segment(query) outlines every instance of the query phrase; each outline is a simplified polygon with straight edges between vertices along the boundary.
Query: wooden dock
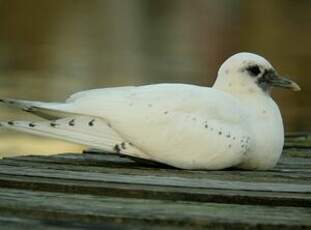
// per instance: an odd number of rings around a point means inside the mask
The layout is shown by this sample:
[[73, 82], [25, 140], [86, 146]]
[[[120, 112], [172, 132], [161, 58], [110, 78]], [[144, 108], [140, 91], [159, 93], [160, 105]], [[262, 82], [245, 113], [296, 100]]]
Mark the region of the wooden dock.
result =
[[198, 171], [180, 170], [146, 162], [136, 162], [135, 160], [110, 154], [85, 153], [81, 154], [60, 154], [52, 156], [27, 156], [7, 158], [0, 160], [0, 229], [192, 229], [196, 228], [235, 229], [311, 229], [311, 134], [293, 134], [287, 136], [283, 156], [275, 169], [268, 171], [241, 171], [235, 170], [213, 171]]

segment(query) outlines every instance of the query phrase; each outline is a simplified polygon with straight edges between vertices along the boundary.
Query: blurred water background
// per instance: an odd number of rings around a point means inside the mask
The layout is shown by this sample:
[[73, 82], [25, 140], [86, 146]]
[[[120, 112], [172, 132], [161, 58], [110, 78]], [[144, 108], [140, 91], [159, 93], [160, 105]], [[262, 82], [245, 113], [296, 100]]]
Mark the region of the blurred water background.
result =
[[[82, 90], [94, 88], [127, 85], [136, 85], [166, 82], [190, 83], [209, 86], [215, 79], [219, 65], [228, 57], [234, 53], [242, 51], [255, 52], [267, 58], [280, 73], [288, 76], [299, 83], [303, 89], [299, 94], [283, 90], [275, 90], [273, 94], [282, 111], [286, 131], [311, 131], [310, 77], [311, 57], [311, 0], [267, 0], [259, 1], [237, 0], [66, 0], [59, 1], [49, 0], [0, 0], [0, 97], [8, 97], [37, 100], [56, 101], [64, 100], [71, 93]], [[0, 156], [27, 154], [47, 154], [71, 151], [81, 151], [83, 146], [76, 145], [45, 138], [37, 137], [0, 129]], [[1, 106], [0, 111], [0, 120], [33, 119], [32, 115]]]

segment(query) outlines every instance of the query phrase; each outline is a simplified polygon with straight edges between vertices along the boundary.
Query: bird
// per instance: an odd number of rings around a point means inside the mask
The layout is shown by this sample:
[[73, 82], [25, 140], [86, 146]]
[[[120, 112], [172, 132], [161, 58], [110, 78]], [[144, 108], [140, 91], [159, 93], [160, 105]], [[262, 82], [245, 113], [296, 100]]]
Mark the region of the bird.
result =
[[278, 106], [271, 97], [271, 88], [278, 87], [299, 91], [300, 87], [293, 81], [279, 75], [275, 69], [265, 58], [253, 53], [241, 52], [231, 56], [220, 66], [215, 82], [211, 87], [178, 83], [166, 83], [136, 86], [129, 86], [93, 89], [79, 92], [72, 95], [63, 103], [20, 100], [14, 99], [0, 99], [2, 103], [10, 105], [43, 118], [43, 121], [15, 121], [1, 122], [0, 126], [37, 135], [52, 137], [81, 144], [107, 152], [163, 163], [180, 169], [197, 170], [220, 170], [228, 168], [236, 168], [244, 170], [269, 170], [276, 165], [281, 155], [284, 143], [284, 130], [282, 118]]

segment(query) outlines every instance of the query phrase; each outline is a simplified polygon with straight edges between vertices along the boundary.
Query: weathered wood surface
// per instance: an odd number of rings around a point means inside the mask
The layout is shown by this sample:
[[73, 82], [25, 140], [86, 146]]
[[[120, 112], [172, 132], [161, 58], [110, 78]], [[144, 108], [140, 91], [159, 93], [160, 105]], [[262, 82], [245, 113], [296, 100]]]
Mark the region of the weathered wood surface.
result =
[[290, 134], [287, 139], [282, 158], [275, 169], [267, 171], [243, 171], [235, 170], [213, 171], [199, 171], [181, 170], [152, 163], [141, 162], [111, 154], [86, 153], [82, 154], [61, 154], [53, 156], [25, 156], [1, 159], [0, 164], [0, 225], [12, 229], [96, 229], [100, 228], [113, 229], [159, 229], [202, 228], [207, 227], [225, 229], [306, 229], [311, 227], [311, 136], [307, 134]]

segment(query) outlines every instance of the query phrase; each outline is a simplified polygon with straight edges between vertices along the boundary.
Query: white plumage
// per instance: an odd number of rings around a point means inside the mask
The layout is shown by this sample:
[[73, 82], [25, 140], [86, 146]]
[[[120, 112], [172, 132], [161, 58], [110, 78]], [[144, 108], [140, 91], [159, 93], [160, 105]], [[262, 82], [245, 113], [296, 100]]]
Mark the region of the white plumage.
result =
[[184, 169], [221, 169], [229, 167], [236, 167], [261, 170], [272, 168], [277, 162], [282, 151], [284, 134], [282, 120], [278, 107], [271, 98], [269, 93], [272, 86], [279, 86], [299, 90], [298, 85], [291, 81], [278, 76], [272, 66], [263, 58], [257, 55], [248, 53], [239, 53], [228, 59], [221, 67], [218, 73], [217, 80], [212, 88], [181, 84], [160, 84], [135, 87], [123, 87], [98, 89], [80, 92], [69, 97], [65, 103], [50, 103], [5, 99], [0, 101], [33, 113], [46, 119], [48, 121], [34, 122], [20, 121], [2, 122], [1, 126], [36, 134], [54, 137], [83, 144], [103, 150], [153, 160]]

